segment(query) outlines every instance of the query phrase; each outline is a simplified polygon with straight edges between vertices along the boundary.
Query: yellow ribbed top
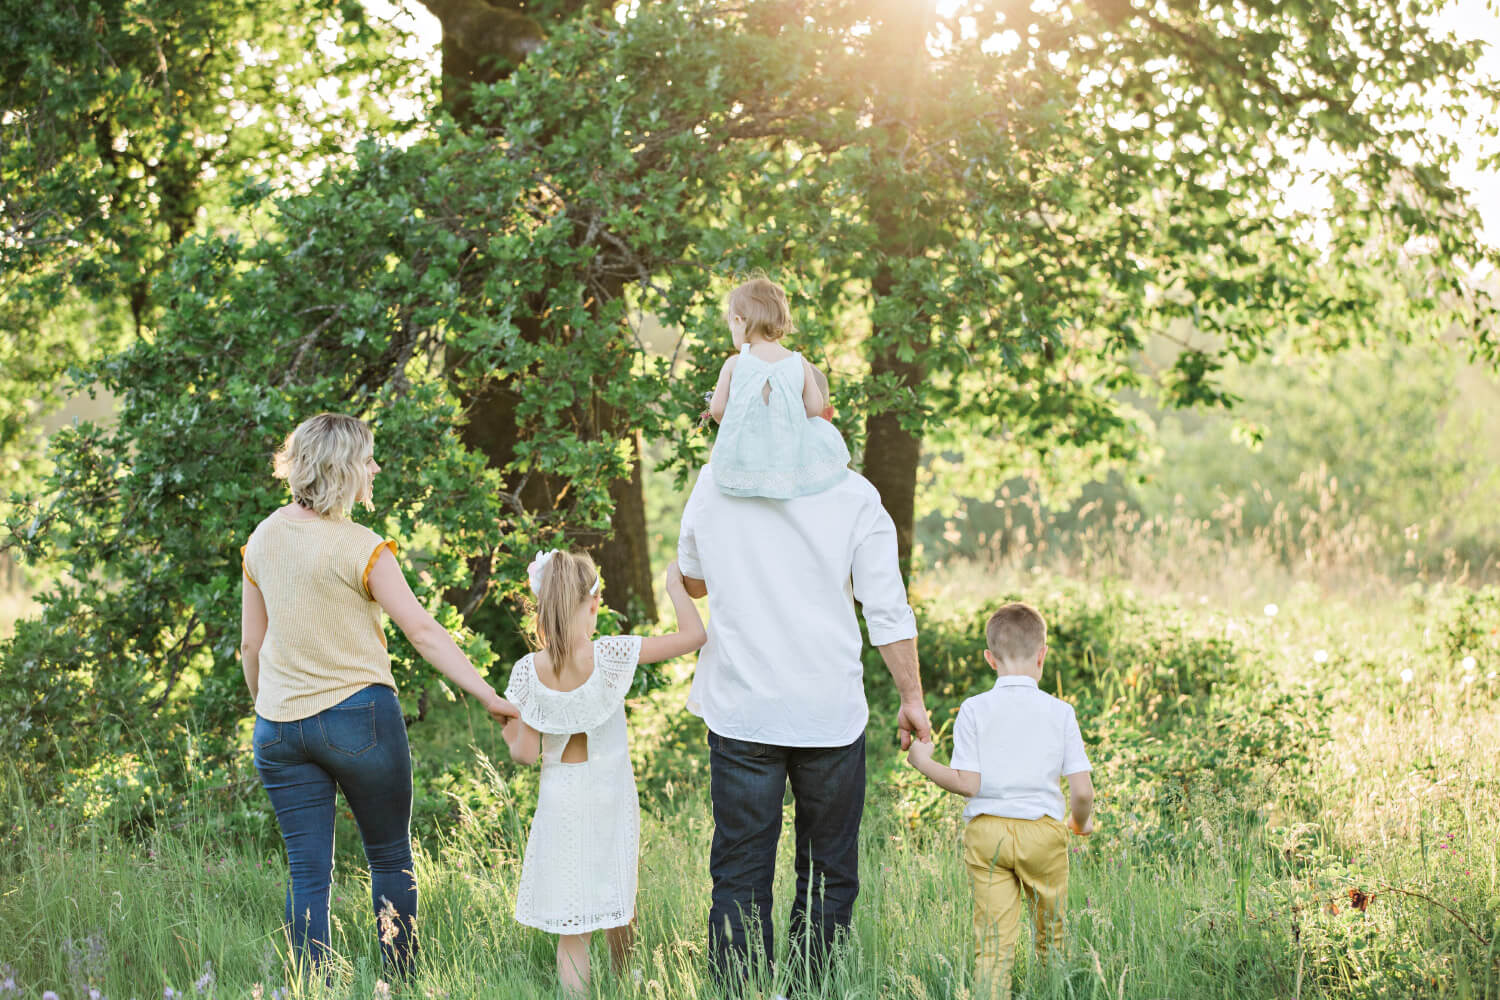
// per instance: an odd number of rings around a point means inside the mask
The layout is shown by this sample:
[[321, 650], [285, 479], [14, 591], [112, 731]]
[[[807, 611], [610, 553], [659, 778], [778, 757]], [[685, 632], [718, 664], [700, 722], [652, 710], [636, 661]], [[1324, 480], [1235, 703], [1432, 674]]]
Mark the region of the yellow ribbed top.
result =
[[269, 622], [259, 657], [259, 687], [255, 710], [270, 721], [289, 722], [312, 717], [372, 683], [395, 688], [382, 626], [382, 609], [369, 593], [367, 577], [383, 547], [397, 553], [397, 545], [358, 523], [327, 518], [299, 519], [277, 511], [258, 525], [242, 549], [244, 576], [261, 591]]

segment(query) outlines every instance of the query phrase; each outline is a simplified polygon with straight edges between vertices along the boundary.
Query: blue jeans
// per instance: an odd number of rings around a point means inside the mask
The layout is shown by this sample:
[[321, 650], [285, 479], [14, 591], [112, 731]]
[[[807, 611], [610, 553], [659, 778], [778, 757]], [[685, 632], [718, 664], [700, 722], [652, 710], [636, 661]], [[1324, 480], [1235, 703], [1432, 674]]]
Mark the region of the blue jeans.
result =
[[291, 883], [286, 894], [285, 913], [295, 952], [316, 965], [324, 958], [329, 943], [329, 900], [333, 866], [336, 789], [341, 790], [359, 828], [370, 873], [372, 894], [383, 958], [395, 973], [405, 975], [415, 954], [414, 931], [417, 901], [409, 832], [413, 790], [407, 734], [398, 699], [390, 688], [372, 684], [319, 714], [293, 722], [273, 722], [257, 715], [253, 731], [254, 763], [274, 809], [287, 850]]
[[[771, 922], [772, 886], [785, 790], [789, 781], [794, 799], [797, 888], [791, 911], [789, 935], [797, 965], [812, 983], [822, 976], [828, 954], [840, 935], [848, 933], [859, 887], [858, 840], [865, 789], [865, 736], [846, 746], [830, 748], [787, 747], [732, 739], [709, 731], [711, 798], [715, 826], [709, 862], [713, 886], [709, 925], [709, 954], [715, 973], [728, 985], [743, 981], [753, 965], [763, 960], [768, 967], [775, 950]], [[752, 954], [750, 935], [759, 932], [758, 955]]]

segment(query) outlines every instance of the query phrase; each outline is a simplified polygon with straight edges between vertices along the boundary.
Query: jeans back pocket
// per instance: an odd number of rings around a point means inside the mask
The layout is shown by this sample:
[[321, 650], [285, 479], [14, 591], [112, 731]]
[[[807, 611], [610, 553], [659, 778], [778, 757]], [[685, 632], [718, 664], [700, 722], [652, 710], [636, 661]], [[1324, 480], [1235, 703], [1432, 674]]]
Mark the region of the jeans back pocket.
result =
[[283, 741], [282, 724], [256, 715], [252, 736], [253, 749], [257, 751], [272, 747]]
[[325, 742], [330, 749], [349, 756], [359, 756], [376, 745], [375, 705], [367, 703], [349, 706], [337, 706], [318, 714], [318, 723]]

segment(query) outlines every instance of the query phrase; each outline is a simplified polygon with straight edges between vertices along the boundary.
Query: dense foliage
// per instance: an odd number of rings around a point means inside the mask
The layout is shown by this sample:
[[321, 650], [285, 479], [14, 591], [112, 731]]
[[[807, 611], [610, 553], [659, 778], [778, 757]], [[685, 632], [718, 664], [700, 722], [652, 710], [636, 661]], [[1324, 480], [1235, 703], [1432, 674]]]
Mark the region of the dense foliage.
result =
[[[119, 422], [59, 434], [45, 488], [13, 501], [5, 546], [58, 571], [42, 612], [0, 648], [1, 745], [38, 779], [108, 760], [132, 733], [204, 732], [206, 760], [229, 759], [245, 707], [236, 663], [237, 545], [279, 498], [265, 458], [301, 415], [323, 408], [359, 413], [375, 423], [382, 473], [376, 526], [404, 542], [419, 589], [482, 661], [514, 644], [519, 571], [534, 548], [556, 542], [605, 546], [621, 533], [619, 483], [638, 483], [640, 443], [652, 441], [679, 475], [703, 460], [708, 439], [692, 423], [725, 346], [716, 300], [736, 271], [765, 266], [792, 288], [801, 348], [833, 370], [843, 426], [908, 540], [923, 439], [940, 446], [929, 465], [943, 490], [1019, 472], [1071, 484], [1142, 443], [1123, 390], [1161, 391], [1172, 404], [1222, 400], [1215, 374], [1226, 355], [1253, 356], [1276, 334], [1331, 348], [1378, 331], [1377, 318], [1465, 315], [1473, 349], [1487, 351], [1486, 300], [1465, 272], [1493, 254], [1476, 242], [1473, 214], [1446, 179], [1454, 148], [1421, 122], [1481, 107], [1474, 47], [1430, 36], [1426, 4], [1238, 4], [1233, 9], [1093, 3], [963, 9], [934, 22], [919, 4], [795, 3], [645, 3], [618, 20], [593, 5], [547, 7], [545, 43], [462, 96], [463, 118], [396, 141], [382, 118], [361, 118], [372, 139], [350, 150], [351, 130], [314, 128], [315, 143], [275, 109], [319, 73], [370, 98], [384, 49], [375, 27], [344, 8], [286, 7], [286, 45], [263, 53], [295, 67], [267, 70], [231, 41], [273, 14], [208, 5], [145, 16], [210, 75], [181, 95], [150, 57], [179, 58], [126, 16], [109, 36], [140, 66], [100, 76], [69, 15], [42, 4], [9, 27], [30, 64], [7, 66], [6, 114], [36, 102], [34, 136], [71, 134], [77, 142], [5, 147], [8, 274], [5, 308], [61, 300], [59, 245], [75, 248], [86, 294], [127, 298], [138, 336], [77, 376], [120, 396]], [[1332, 150], [1326, 214], [1281, 197], [1309, 149]], [[1137, 366], [1145, 335], [1191, 323], [1185, 347], [1157, 378]], [[616, 577], [614, 605], [635, 624], [651, 618], [648, 588]], [[323, 170], [302, 191], [268, 191], [263, 177], [296, 175], [284, 145]], [[287, 122], [259, 137], [208, 121], [221, 110]], [[121, 135], [144, 172], [110, 173], [103, 135]], [[669, 355], [644, 349], [646, 316], [684, 334]], [[52, 104], [29, 90], [44, 64], [68, 67]], [[1394, 298], [1379, 278], [1398, 250], [1414, 275]], [[116, 208], [97, 218], [77, 207], [107, 179]], [[209, 175], [240, 192], [200, 218]], [[351, 59], [348, 66], [299, 61], [298, 46]], [[162, 201], [170, 180], [192, 166], [190, 194]], [[1357, 253], [1371, 265], [1349, 273], [1320, 264]], [[396, 646], [402, 677], [421, 690], [409, 650]], [[350, 47], [306, 45], [321, 24]], [[120, 119], [103, 133], [86, 128], [103, 106]]]

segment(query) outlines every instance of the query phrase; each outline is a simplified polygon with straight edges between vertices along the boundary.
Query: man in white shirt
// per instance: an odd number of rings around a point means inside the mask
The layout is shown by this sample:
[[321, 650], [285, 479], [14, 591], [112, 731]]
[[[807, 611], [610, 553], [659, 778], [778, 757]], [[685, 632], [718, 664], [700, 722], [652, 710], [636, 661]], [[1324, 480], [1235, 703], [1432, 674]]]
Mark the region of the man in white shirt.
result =
[[[863, 810], [866, 708], [855, 601], [860, 601], [872, 644], [878, 648], [902, 698], [896, 724], [905, 750], [913, 737], [931, 739], [918, 670], [915, 622], [900, 575], [895, 527], [872, 484], [854, 472], [826, 491], [786, 500], [728, 496], [718, 490], [706, 465], [683, 512], [677, 558], [690, 595], [709, 598], [708, 640], [700, 655], [687, 707], [706, 721], [711, 753], [711, 793], [715, 825], [710, 862], [713, 887], [709, 926], [710, 959], [719, 976], [735, 980], [773, 954], [772, 884], [785, 788], [790, 781], [795, 805], [797, 891], [791, 913], [790, 940], [811, 940], [810, 971], [817, 976], [835, 939], [849, 928], [858, 887], [858, 831]], [[761, 956], [752, 955], [746, 927], [759, 929]]]

